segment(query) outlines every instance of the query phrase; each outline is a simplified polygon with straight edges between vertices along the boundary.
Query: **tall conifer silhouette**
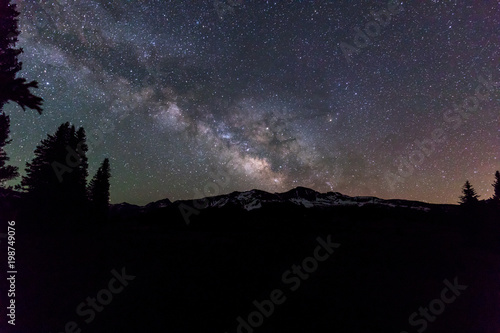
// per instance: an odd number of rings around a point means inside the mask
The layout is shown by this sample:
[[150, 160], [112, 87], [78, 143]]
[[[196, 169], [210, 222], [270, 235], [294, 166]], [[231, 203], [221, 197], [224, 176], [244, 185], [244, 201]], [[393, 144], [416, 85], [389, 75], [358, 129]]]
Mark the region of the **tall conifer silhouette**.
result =
[[19, 62], [18, 57], [23, 51], [21, 48], [15, 48], [18, 38], [20, 32], [18, 28], [18, 19], [19, 13], [16, 9], [16, 5], [9, 0], [0, 0], [0, 186], [6, 181], [14, 178], [18, 176], [17, 167], [9, 166], [5, 164], [9, 159], [5, 151], [5, 145], [9, 143], [10, 123], [10, 118], [3, 111], [4, 105], [10, 101], [16, 103], [24, 109], [28, 108], [33, 109], [40, 113], [42, 112], [42, 105], [43, 99], [32, 94], [30, 88], [38, 88], [38, 83], [34, 81], [29, 82], [24, 78], [17, 77], [18, 72], [22, 70], [22, 62]]
[[104, 219], [106, 218], [109, 206], [109, 191], [110, 185], [109, 181], [110, 177], [110, 168], [109, 159], [105, 158], [95, 175], [89, 184], [88, 189], [89, 200], [92, 208], [95, 215], [98, 219]]
[[63, 216], [68, 216], [68, 214], [81, 215], [80, 211], [86, 208], [86, 191], [87, 163], [85, 137], [85, 131], [81, 128], [77, 130], [67, 122], [59, 126], [55, 134], [47, 136], [37, 147], [35, 151], [35, 157], [31, 162], [27, 163], [26, 174], [23, 178], [21, 183], [29, 203], [34, 209], [39, 210], [47, 215], [57, 214]]

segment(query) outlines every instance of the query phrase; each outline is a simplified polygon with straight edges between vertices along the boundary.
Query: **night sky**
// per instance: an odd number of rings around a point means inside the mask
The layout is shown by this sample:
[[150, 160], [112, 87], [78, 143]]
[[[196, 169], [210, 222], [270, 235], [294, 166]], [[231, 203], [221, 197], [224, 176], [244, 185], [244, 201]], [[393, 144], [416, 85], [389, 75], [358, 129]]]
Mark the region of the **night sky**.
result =
[[40, 82], [40, 89], [33, 91], [45, 99], [43, 115], [10, 104], [4, 109], [11, 117], [12, 144], [6, 147], [13, 165], [19, 166], [23, 174], [37, 144], [66, 120], [86, 129], [91, 149], [88, 153], [91, 177], [103, 159], [109, 156], [112, 168], [111, 201], [143, 204], [164, 198], [183, 199], [254, 189], [280, 193], [300, 185], [323, 192], [336, 191], [349, 195], [366, 195], [456, 204], [462, 184], [469, 179], [483, 199], [491, 197], [495, 170], [500, 170], [500, 3], [496, 1], [418, 1], [395, 3], [384, 1], [213, 1], [209, 0], [189, 1], [91, 1], [30, 1], [18, 1], [21, 32], [19, 46], [24, 48], [22, 77]]

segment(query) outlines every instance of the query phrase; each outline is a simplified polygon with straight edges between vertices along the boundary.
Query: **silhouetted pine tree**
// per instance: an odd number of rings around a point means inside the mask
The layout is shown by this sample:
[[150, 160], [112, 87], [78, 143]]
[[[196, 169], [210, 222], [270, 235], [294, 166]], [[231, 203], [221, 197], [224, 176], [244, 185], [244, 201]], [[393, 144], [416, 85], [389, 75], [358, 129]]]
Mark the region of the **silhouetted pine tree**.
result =
[[496, 171], [495, 176], [495, 180], [493, 184], [492, 185], [494, 188], [493, 200], [497, 202], [500, 202], [500, 171]]
[[16, 9], [16, 5], [10, 3], [10, 0], [0, 0], [0, 111], [7, 102], [12, 101], [16, 103], [24, 109], [28, 108], [36, 110], [40, 113], [42, 112], [41, 104], [42, 106], [43, 99], [32, 94], [30, 88], [38, 88], [38, 83], [35, 81], [28, 82], [23, 78], [16, 78], [17, 74], [22, 68], [22, 62], [18, 62], [18, 56], [23, 52], [22, 48], [15, 48], [20, 31], [18, 29], [18, 18], [19, 13]]
[[87, 201], [87, 196], [86, 191], [88, 172], [88, 160], [86, 154], [88, 150], [85, 131], [83, 127], [80, 127], [75, 133], [70, 135], [69, 142], [69, 148], [66, 149], [71, 157], [67, 157], [67, 159], [71, 159], [71, 161], [66, 160], [67, 164], [72, 168], [72, 172], [61, 176], [65, 178], [68, 177], [70, 181], [67, 183], [73, 188], [73, 200], [81, 205], [85, 204]]
[[459, 203], [463, 205], [472, 205], [476, 204], [480, 201], [478, 200], [479, 196], [468, 180], [467, 180], [462, 189], [463, 196], [460, 196], [460, 200]]
[[485, 206], [480, 204], [477, 193], [469, 181], [467, 180], [462, 188], [463, 195], [460, 198], [460, 214], [458, 222], [462, 224], [464, 235], [464, 239], [468, 245], [476, 246], [481, 244], [481, 235], [484, 231], [485, 225]]
[[26, 196], [28, 203], [33, 209], [41, 214], [49, 215], [50, 219], [57, 215], [63, 219], [70, 217], [81, 217], [86, 208], [86, 189], [87, 163], [85, 137], [85, 131], [81, 128], [77, 131], [68, 122], [59, 126], [54, 135], [50, 135], [39, 144], [35, 151], [35, 158], [27, 164], [26, 173], [21, 182], [23, 189], [27, 192]]
[[22, 62], [18, 62], [18, 56], [24, 51], [21, 49], [16, 49], [15, 46], [18, 41], [19, 32], [18, 27], [18, 18], [19, 13], [16, 9], [16, 5], [10, 3], [10, 0], [0, 0], [0, 184], [4, 181], [12, 179], [18, 176], [17, 168], [4, 165], [9, 160], [3, 147], [11, 141], [8, 141], [10, 120], [8, 116], [3, 113], [3, 106], [10, 101], [15, 102], [25, 110], [26, 107], [42, 112], [42, 99], [32, 94], [29, 88], [36, 88], [39, 86], [35, 80], [28, 83], [26, 79], [16, 77], [18, 72], [22, 69]]
[[110, 168], [109, 159], [105, 158], [92, 180], [90, 182], [88, 188], [88, 194], [91, 207], [94, 214], [97, 219], [101, 220], [106, 219], [108, 211], [109, 205], [109, 191], [110, 185], [109, 181], [110, 177]]
[[9, 127], [10, 123], [10, 117], [0, 113], [0, 188], [6, 180], [10, 180], [18, 176], [17, 167], [6, 165], [9, 160], [9, 158], [4, 150], [6, 144], [10, 143], [9, 137], [10, 131]]

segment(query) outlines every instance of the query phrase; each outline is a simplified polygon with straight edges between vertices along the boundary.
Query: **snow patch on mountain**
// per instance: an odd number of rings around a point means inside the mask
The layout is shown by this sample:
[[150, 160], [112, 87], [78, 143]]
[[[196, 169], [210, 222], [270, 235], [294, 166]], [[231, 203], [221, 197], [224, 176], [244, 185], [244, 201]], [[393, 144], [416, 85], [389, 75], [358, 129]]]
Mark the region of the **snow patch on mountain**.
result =
[[297, 198], [292, 198], [294, 199], [290, 199], [289, 201], [297, 205], [301, 205], [307, 208], [315, 207], [314, 206], [314, 204], [309, 201], [305, 199]]
[[262, 207], [262, 203], [258, 200], [253, 200], [253, 201], [249, 203], [244, 205], [244, 209], [248, 211], [260, 208]]

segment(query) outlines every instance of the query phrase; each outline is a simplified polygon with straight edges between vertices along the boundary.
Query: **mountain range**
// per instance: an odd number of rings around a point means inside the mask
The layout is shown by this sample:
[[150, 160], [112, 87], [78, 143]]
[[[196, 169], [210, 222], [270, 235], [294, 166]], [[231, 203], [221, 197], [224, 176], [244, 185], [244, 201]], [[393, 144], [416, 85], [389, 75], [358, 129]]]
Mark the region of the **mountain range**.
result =
[[184, 208], [196, 213], [206, 210], [221, 209], [229, 209], [243, 211], [256, 211], [266, 208], [289, 207], [311, 209], [325, 209], [345, 207], [373, 207], [391, 209], [408, 209], [412, 211], [429, 212], [435, 208], [452, 209], [458, 205], [442, 204], [434, 204], [417, 201], [397, 199], [383, 199], [371, 196], [350, 196], [337, 192], [321, 193], [306, 187], [297, 187], [286, 192], [280, 193], [272, 193], [255, 189], [243, 192], [236, 191], [228, 194], [213, 196], [192, 200], [178, 200], [173, 202], [167, 198], [150, 203], [144, 206], [140, 206], [127, 203], [113, 204], [110, 208], [110, 216], [115, 217], [135, 216], [150, 213], [167, 208], [172, 209]]

